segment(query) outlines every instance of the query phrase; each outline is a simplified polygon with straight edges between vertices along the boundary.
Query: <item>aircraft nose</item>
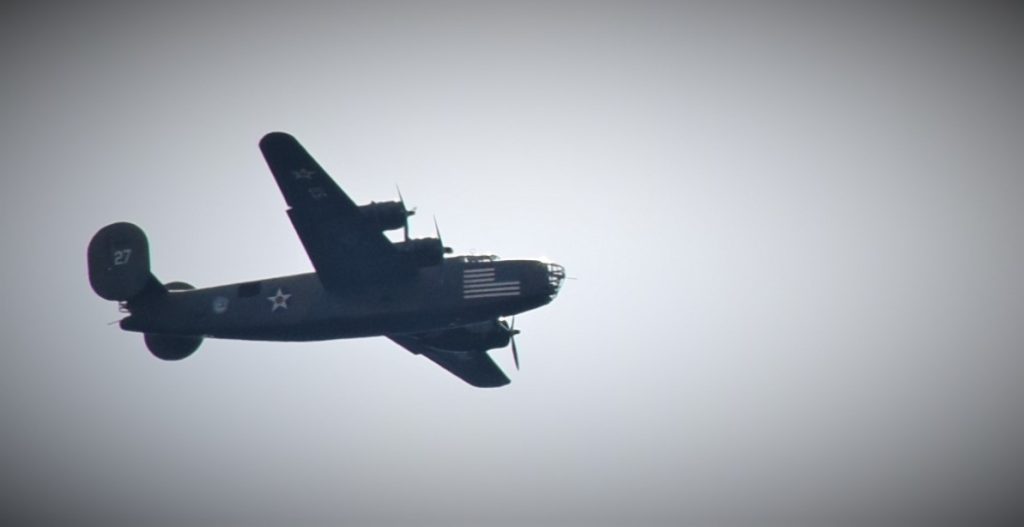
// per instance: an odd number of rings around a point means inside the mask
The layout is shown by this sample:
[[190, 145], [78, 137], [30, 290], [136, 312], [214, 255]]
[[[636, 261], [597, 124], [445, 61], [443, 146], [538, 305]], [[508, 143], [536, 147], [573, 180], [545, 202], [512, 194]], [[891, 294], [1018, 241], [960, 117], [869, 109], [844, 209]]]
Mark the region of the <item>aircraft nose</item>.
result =
[[555, 263], [546, 263], [546, 267], [549, 289], [550, 287], [549, 293], [552, 299], [557, 295], [566, 276], [564, 267]]

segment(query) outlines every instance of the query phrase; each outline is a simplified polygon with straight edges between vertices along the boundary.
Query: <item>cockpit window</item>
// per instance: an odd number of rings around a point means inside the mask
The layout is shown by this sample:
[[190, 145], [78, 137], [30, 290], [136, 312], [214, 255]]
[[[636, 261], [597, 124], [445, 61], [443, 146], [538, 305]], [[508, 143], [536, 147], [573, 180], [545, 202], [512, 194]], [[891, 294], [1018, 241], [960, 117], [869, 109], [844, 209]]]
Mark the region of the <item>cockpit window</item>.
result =
[[493, 255], [464, 255], [459, 257], [462, 261], [467, 262], [473, 263], [480, 262], [492, 262], [500, 260], [499, 256]]

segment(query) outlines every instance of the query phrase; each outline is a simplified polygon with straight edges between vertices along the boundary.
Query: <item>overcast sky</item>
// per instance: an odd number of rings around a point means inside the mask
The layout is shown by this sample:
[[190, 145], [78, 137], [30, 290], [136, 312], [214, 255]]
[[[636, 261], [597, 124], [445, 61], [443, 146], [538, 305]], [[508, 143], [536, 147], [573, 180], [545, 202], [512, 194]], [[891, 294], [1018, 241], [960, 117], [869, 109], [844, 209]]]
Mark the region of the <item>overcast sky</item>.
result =
[[[760, 3], [727, 7], [665, 3], [223, 3], [91, 4], [0, 7], [0, 207], [3, 250], [0, 377], [0, 518], [53, 524], [496, 524], [577, 523], [705, 525], [981, 523], [1024, 516], [1024, 181], [1023, 12], [993, 7], [950, 8], [924, 3], [885, 8]], [[515, 372], [508, 349], [490, 352], [513, 379], [505, 389], [477, 390], [382, 338], [292, 345], [208, 340], [189, 360], [166, 364], [148, 354], [140, 336], [106, 325], [122, 316], [88, 288], [84, 251], [93, 232], [113, 221], [130, 220], [147, 230], [156, 276], [205, 286], [312, 270], [256, 143], [272, 129], [293, 133], [357, 202], [393, 199], [395, 183], [418, 210], [412, 234], [429, 235], [434, 214], [455, 251], [551, 258], [574, 276], [554, 303], [517, 319], [522, 371]]]

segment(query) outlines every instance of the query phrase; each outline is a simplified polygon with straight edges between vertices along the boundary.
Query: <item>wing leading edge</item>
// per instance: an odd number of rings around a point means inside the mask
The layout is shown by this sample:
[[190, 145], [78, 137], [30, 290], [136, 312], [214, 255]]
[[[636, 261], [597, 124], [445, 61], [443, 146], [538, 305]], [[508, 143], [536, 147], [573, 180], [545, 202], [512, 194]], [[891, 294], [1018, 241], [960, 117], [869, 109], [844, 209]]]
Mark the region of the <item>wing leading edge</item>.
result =
[[324, 287], [333, 291], [345, 291], [359, 284], [377, 282], [393, 278], [400, 268], [398, 251], [382, 232], [371, 225], [363, 218], [358, 207], [293, 136], [282, 132], [275, 132], [265, 135], [258, 145], [289, 207], [288, 215]]

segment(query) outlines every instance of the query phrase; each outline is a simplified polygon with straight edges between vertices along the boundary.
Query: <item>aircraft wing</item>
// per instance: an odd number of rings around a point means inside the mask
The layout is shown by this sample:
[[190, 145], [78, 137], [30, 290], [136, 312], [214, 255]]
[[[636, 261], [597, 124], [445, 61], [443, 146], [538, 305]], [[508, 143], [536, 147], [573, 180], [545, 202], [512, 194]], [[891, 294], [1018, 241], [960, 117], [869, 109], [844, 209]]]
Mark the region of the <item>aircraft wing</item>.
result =
[[405, 335], [403, 336], [388, 336], [391, 340], [415, 354], [424, 356], [471, 385], [478, 387], [499, 387], [511, 383], [508, 378], [494, 362], [486, 352], [444, 350], [425, 344], [414, 336]]
[[357, 206], [332, 179], [293, 136], [280, 132], [272, 132], [263, 137], [259, 145], [267, 163], [289, 207], [288, 215], [324, 287], [334, 291], [343, 291], [356, 284], [385, 280], [397, 272], [399, 256], [397, 250], [384, 234], [366, 221]]

